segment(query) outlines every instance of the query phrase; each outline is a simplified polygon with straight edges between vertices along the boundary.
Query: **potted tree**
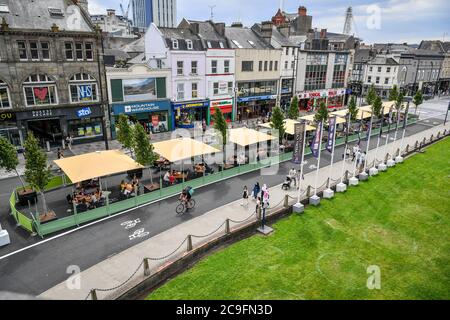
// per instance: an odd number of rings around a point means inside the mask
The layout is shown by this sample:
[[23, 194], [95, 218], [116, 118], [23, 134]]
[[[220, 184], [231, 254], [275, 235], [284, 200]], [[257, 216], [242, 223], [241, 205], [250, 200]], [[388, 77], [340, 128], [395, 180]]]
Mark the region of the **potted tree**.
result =
[[132, 155], [133, 157], [133, 129], [129, 122], [127, 115], [121, 114], [116, 125], [117, 131], [117, 140], [122, 144], [123, 148], [128, 149], [129, 151]]
[[284, 135], [286, 130], [285, 128], [284, 117], [283, 113], [280, 107], [276, 106], [272, 111], [272, 118], [271, 125], [270, 123], [271, 128], [278, 130], [279, 136], [279, 143], [282, 144]]
[[36, 139], [30, 131], [27, 138], [25, 142], [25, 178], [27, 182], [31, 187], [34, 191], [41, 195], [41, 197], [43, 204], [43, 211], [44, 209], [43, 217], [37, 217], [38, 221], [44, 220], [48, 220], [48, 216], [50, 213], [47, 207], [44, 191], [46, 186], [49, 182], [51, 177], [50, 169], [47, 163], [47, 156], [40, 148]]
[[[158, 158], [154, 152], [154, 148], [150, 141], [148, 136], [145, 130], [141, 124], [135, 124], [133, 131], [133, 148], [136, 160], [140, 164], [145, 167], [153, 165], [154, 161]], [[143, 177], [143, 169], [135, 170], [136, 177], [137, 176]], [[153, 179], [152, 174], [149, 167], [152, 189], [156, 186], [153, 186]]]
[[296, 121], [299, 116], [298, 100], [297, 96], [294, 96], [291, 102], [291, 104], [289, 108], [288, 114], [288, 118]]
[[36, 199], [36, 192], [31, 189], [26, 187], [22, 178], [18, 172], [17, 169], [19, 162], [16, 149], [8, 140], [3, 137], [0, 137], [0, 168], [8, 172], [14, 171], [21, 182], [22, 188], [18, 190], [18, 200], [21, 205], [26, 205], [30, 200], [30, 203], [35, 203]]
[[227, 141], [227, 123], [220, 108], [216, 106], [214, 114], [213, 113], [214, 129], [219, 132], [222, 138], [223, 158], [223, 162], [225, 165], [226, 159], [226, 153], [225, 155], [226, 148], [225, 148]]
[[413, 99], [413, 102], [415, 106], [415, 115], [417, 115], [417, 111], [419, 106], [423, 103], [423, 95], [421, 90], [418, 90], [415, 95]]

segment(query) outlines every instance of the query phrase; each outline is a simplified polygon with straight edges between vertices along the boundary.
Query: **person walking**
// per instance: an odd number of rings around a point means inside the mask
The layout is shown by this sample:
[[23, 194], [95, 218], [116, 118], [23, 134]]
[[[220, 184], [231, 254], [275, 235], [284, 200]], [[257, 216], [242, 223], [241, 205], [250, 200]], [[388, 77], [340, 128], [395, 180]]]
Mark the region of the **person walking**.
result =
[[259, 193], [261, 188], [260, 187], [259, 182], [256, 182], [256, 183], [253, 188], [252, 193], [253, 199], [256, 200], [257, 200], [258, 196]]
[[356, 143], [353, 147], [352, 162], [354, 162], [356, 158], [357, 153], [359, 150], [359, 145], [357, 144]]
[[59, 148], [57, 150], [57, 158], [60, 159], [64, 158], [62, 150]]
[[243, 191], [242, 197], [243, 201], [241, 205], [244, 206], [248, 206], [248, 196], [249, 198], [247, 186], [244, 186]]
[[207, 126], [206, 127], [206, 122], [204, 118], [202, 121], [202, 126], [203, 136], [205, 134]]
[[293, 180], [294, 184], [294, 187], [298, 186], [297, 185], [297, 170], [294, 168], [292, 168], [289, 172], [289, 174], [288, 175], [291, 180]]

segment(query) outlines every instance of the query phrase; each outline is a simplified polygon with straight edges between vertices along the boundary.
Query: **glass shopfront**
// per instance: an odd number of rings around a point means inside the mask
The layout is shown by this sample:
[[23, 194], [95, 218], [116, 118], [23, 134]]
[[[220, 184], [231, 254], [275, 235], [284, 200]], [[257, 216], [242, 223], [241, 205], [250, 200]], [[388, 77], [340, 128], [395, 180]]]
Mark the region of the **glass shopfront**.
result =
[[89, 138], [101, 137], [103, 132], [102, 125], [102, 117], [97, 117], [93, 118], [85, 118], [73, 120], [67, 120], [68, 128], [68, 134], [73, 137], [74, 140], [77, 140]]
[[15, 114], [11, 112], [12, 113], [0, 113], [0, 136], [5, 138], [17, 148], [21, 148], [23, 145], [23, 138], [20, 131], [17, 126]]
[[168, 111], [162, 111], [158, 112], [140, 113], [130, 115], [129, 118], [133, 123], [140, 123], [143, 127], [147, 134], [152, 133], [158, 133], [167, 132], [169, 129], [169, 115]]
[[213, 122], [213, 116], [215, 112], [215, 108], [218, 107], [221, 111], [224, 116], [224, 117], [227, 122], [231, 122], [234, 120], [233, 109], [233, 99], [225, 99], [223, 100], [219, 100], [211, 101], [210, 112], [210, 124], [214, 123]]
[[202, 122], [204, 119], [207, 124], [209, 123], [209, 101], [195, 101], [197, 102], [177, 103], [172, 104], [174, 121], [176, 128], [193, 128], [196, 121], [197, 122]]

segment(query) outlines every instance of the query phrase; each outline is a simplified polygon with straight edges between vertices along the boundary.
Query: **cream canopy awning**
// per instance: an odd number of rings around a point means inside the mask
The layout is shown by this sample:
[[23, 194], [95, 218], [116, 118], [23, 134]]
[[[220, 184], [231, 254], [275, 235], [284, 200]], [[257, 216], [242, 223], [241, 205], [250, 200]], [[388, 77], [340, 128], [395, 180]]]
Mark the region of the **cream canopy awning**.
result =
[[[299, 119], [302, 119], [312, 123], [315, 122], [315, 115], [307, 115], [309, 116], [304, 116]], [[344, 118], [338, 117], [337, 118], [337, 124], [345, 123], [346, 122]], [[330, 113], [330, 115], [338, 115], [333, 112], [334, 113]], [[314, 126], [312, 130], [316, 130], [316, 128]], [[342, 110], [340, 111], [336, 111], [339, 112], [344, 111]], [[345, 117], [345, 114], [344, 115]]]
[[131, 158], [118, 150], [110, 150], [108, 151], [101, 151], [55, 160], [54, 163], [60, 167], [73, 183], [89, 180], [95, 178], [102, 177], [137, 169], [144, 168]]
[[187, 159], [198, 156], [220, 152], [220, 150], [199, 141], [189, 138], [180, 138], [159, 142], [153, 144], [155, 152], [164, 158], [171, 162], [175, 162]]
[[244, 147], [250, 145], [256, 144], [260, 142], [268, 141], [276, 138], [275, 137], [255, 130], [246, 128], [236, 128], [229, 130], [229, 141]]
[[[295, 133], [295, 124], [299, 123], [301, 122], [290, 119], [286, 119], [284, 120], [285, 124], [286, 133], [292, 135], [296, 134]], [[271, 129], [271, 123], [263, 123], [265, 124], [261, 124], [258, 126]], [[312, 131], [316, 130], [316, 128], [310, 125], [306, 125], [306, 131]]]

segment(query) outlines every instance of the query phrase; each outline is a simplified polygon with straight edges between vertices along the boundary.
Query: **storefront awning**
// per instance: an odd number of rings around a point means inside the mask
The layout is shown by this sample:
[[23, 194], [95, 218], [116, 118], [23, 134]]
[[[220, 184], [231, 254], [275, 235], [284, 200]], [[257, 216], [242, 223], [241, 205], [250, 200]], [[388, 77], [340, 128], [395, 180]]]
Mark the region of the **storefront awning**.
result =
[[246, 128], [238, 128], [234, 129], [229, 129], [229, 141], [244, 147], [250, 145], [256, 144], [260, 142], [268, 141], [276, 138], [275, 137], [255, 130]]
[[[295, 124], [300, 123], [300, 122], [290, 119], [286, 119], [285, 121], [284, 119], [285, 125], [286, 133], [290, 135], [294, 135], [295, 133]], [[306, 131], [315, 131], [316, 129], [316, 128], [310, 125], [306, 125]], [[271, 129], [271, 123], [263, 123], [265, 124], [261, 124], [258, 126]]]
[[164, 158], [171, 162], [175, 162], [187, 159], [198, 156], [220, 152], [220, 150], [199, 141], [188, 138], [180, 138], [159, 142], [153, 144], [155, 152]]
[[102, 177], [137, 169], [144, 168], [131, 158], [118, 150], [112, 150], [108, 151], [100, 151], [66, 158], [53, 161], [61, 168], [73, 183], [89, 180], [95, 178]]

